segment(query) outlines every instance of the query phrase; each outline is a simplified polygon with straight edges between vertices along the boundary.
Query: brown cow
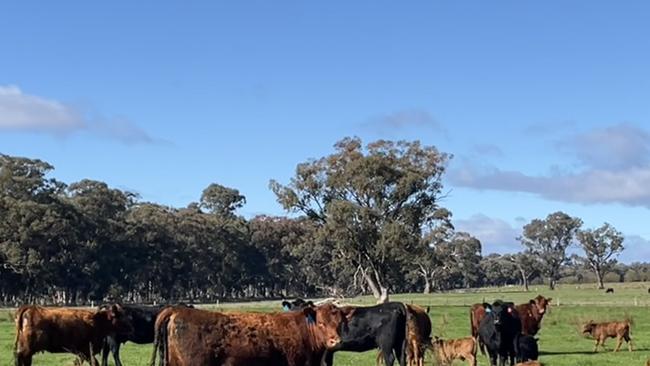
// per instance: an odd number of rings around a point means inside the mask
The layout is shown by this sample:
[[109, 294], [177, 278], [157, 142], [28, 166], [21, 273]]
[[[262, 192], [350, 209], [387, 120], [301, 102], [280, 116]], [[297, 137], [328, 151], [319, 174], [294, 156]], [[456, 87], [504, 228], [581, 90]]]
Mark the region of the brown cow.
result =
[[179, 307], [163, 309], [156, 319], [156, 337], [151, 365], [155, 365], [156, 353], [160, 355], [163, 366], [209, 366], [224, 365], [228, 366], [259, 365], [297, 366], [301, 365], [316, 366], [320, 364], [326, 349], [334, 348], [340, 341], [338, 326], [345, 326], [346, 316], [351, 316], [353, 312], [346, 314], [340, 309], [330, 304], [317, 307], [307, 307], [300, 311], [277, 313], [220, 313]]
[[553, 298], [546, 298], [541, 295], [538, 295], [528, 303], [517, 305], [516, 309], [519, 315], [522, 325], [522, 333], [525, 335], [529, 335], [533, 336], [536, 335], [540, 328], [542, 319], [552, 299]]
[[632, 352], [632, 342], [630, 336], [630, 320], [619, 322], [615, 322], [595, 323], [591, 321], [584, 325], [582, 331], [584, 335], [589, 334], [596, 340], [593, 352], [597, 352], [598, 346], [602, 345], [604, 350], [604, 343], [607, 338], [617, 338], [617, 345], [614, 351], [615, 352], [619, 351], [622, 344], [623, 339], [627, 342], [629, 351]]
[[[431, 340], [431, 332], [432, 328], [431, 321], [428, 314], [430, 310], [428, 306], [426, 309], [414, 304], [406, 304], [407, 320], [406, 350], [407, 362], [408, 366], [424, 366], [425, 351], [429, 347]], [[380, 349], [377, 355], [376, 361], [376, 365], [382, 365], [383, 355]]]
[[104, 309], [95, 311], [77, 309], [57, 308], [48, 308], [31, 305], [21, 306], [17, 311], [15, 316], [16, 330], [16, 335], [14, 347], [14, 354], [16, 366], [31, 366], [33, 354], [43, 351], [55, 353], [72, 353], [77, 355], [84, 361], [88, 361], [92, 366], [98, 362], [94, 357], [101, 349], [105, 337], [110, 334], [130, 334], [133, 329], [129, 319], [123, 313], [121, 306], [113, 305]]
[[437, 337], [431, 342], [435, 357], [439, 365], [451, 365], [455, 359], [459, 359], [463, 361], [467, 361], [469, 366], [476, 366], [477, 364], [476, 356], [477, 350], [477, 342], [474, 337], [470, 337], [448, 340], [444, 340]]

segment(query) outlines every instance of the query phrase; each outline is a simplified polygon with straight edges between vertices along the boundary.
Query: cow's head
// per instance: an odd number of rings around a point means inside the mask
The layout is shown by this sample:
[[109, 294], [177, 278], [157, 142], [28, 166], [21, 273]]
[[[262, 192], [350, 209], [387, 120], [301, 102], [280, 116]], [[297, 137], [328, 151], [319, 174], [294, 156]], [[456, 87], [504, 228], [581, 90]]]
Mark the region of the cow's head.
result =
[[590, 321], [584, 324], [582, 330], [583, 335], [591, 334], [596, 325], [596, 323], [592, 320], [590, 320]]
[[484, 306], [486, 312], [491, 318], [495, 327], [498, 328], [502, 325], [508, 323], [510, 319], [514, 317], [516, 311], [513, 303], [507, 302], [502, 302], [498, 300], [491, 305]]
[[320, 345], [324, 346], [329, 349], [333, 349], [337, 347], [341, 341], [339, 331], [347, 322], [354, 311], [346, 311], [331, 304], [327, 304], [316, 307], [308, 306], [301, 310], [304, 315], [308, 324], [313, 330], [316, 342]]
[[531, 303], [534, 303], [537, 308], [537, 310], [538, 314], [542, 315], [546, 312], [548, 305], [549, 307], [552, 299], [553, 298], [546, 298], [541, 295], [539, 295], [532, 300], [531, 299]]
[[302, 310], [308, 307], [313, 307], [315, 306], [313, 302], [311, 301], [305, 301], [299, 298], [295, 300], [290, 302], [291, 301], [282, 301], [282, 306], [284, 311], [291, 311]]
[[114, 304], [110, 305], [102, 305], [95, 315], [95, 319], [102, 321], [107, 323], [110, 331], [114, 333], [129, 334], [133, 333], [132, 317], [120, 304]]

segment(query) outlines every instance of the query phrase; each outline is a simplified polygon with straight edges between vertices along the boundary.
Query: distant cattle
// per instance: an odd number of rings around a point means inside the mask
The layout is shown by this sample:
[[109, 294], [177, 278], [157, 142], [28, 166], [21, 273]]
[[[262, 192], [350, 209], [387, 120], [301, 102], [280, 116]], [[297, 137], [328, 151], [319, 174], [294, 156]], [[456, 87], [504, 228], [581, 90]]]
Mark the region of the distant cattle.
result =
[[553, 298], [546, 298], [542, 295], [538, 295], [528, 303], [517, 305], [516, 308], [522, 324], [522, 333], [525, 335], [536, 335], [541, 327], [541, 322], [552, 299]]
[[608, 293], [614, 293], [614, 289], [612, 288], [607, 288], [605, 292]]
[[[109, 334], [105, 339], [102, 350], [102, 366], [107, 366], [109, 353], [113, 354], [115, 366], [122, 366], [121, 360], [119, 354], [121, 344], [130, 341], [137, 344], [146, 344], [153, 343], [154, 339], [154, 324], [157, 316], [164, 306], [123, 305], [122, 308], [124, 313], [130, 320], [133, 327], [133, 332], [128, 334]], [[102, 305], [99, 310], [111, 307], [111, 305]], [[179, 304], [179, 306], [185, 306], [192, 307], [192, 305]]]
[[[392, 366], [397, 358], [400, 366], [406, 366], [406, 357], [407, 311], [404, 304], [396, 302], [390, 302], [369, 307], [359, 307], [345, 306], [340, 308], [347, 314], [353, 312], [353, 316], [348, 316], [347, 327], [341, 328], [341, 343], [332, 350], [334, 351], [342, 351], [363, 352], [379, 348], [383, 356], [385, 365]], [[328, 349], [325, 356], [325, 363], [329, 366], [333, 364], [333, 351]]]
[[486, 303], [483, 306], [486, 312], [485, 316], [481, 321], [478, 332], [479, 336], [479, 345], [484, 345], [486, 349], [492, 366], [497, 366], [497, 359], [500, 366], [504, 366], [509, 359], [511, 365], [514, 364], [515, 352], [514, 342], [516, 338], [521, 332], [521, 324], [514, 304], [510, 302], [504, 302], [496, 300], [492, 305]]
[[621, 322], [613, 322], [597, 323], [590, 321], [584, 325], [582, 331], [585, 335], [590, 334], [595, 340], [595, 344], [593, 352], [597, 352], [599, 345], [604, 347], [605, 340], [608, 338], [617, 338], [617, 344], [615, 350], [615, 352], [619, 351], [624, 339], [628, 345], [629, 352], [632, 352], [632, 341], [630, 337], [630, 321], [626, 320]]
[[113, 305], [105, 309], [95, 311], [61, 308], [47, 308], [38, 306], [29, 305], [18, 308], [15, 316], [16, 334], [14, 347], [15, 361], [16, 366], [31, 366], [33, 355], [38, 352], [65, 353], [72, 353], [80, 357], [82, 361], [95, 365], [97, 361], [94, 357], [101, 349], [106, 336], [110, 334], [130, 334], [133, 330], [129, 317], [124, 312], [121, 306]]
[[[279, 366], [320, 365], [325, 350], [336, 346], [340, 341], [338, 328], [345, 328], [346, 318], [344, 312], [331, 304], [317, 307], [307, 307], [300, 311], [277, 313], [222, 313], [179, 307], [168, 307], [162, 310], [156, 320], [156, 332], [151, 365], [155, 364], [156, 356], [159, 355], [164, 366], [224, 365], [233, 366], [254, 366], [275, 365]], [[349, 311], [347, 315], [352, 316], [355, 311]]]
[[473, 366], [477, 365], [476, 355], [477, 351], [477, 343], [475, 337], [468, 337], [459, 339], [445, 340], [435, 337], [431, 344], [433, 349], [434, 357], [439, 365], [446, 366], [451, 366], [455, 359], [459, 359], [462, 361], [467, 361], [468, 365]]
[[536, 361], [539, 357], [539, 353], [537, 341], [534, 337], [527, 335], [516, 336], [515, 345], [515, 350], [516, 358], [517, 362]]
[[286, 300], [282, 301], [282, 306], [285, 311], [290, 311], [301, 310], [307, 307], [313, 307], [315, 306], [313, 302], [311, 301], [306, 301], [302, 299], [299, 298], [292, 301], [288, 301]]

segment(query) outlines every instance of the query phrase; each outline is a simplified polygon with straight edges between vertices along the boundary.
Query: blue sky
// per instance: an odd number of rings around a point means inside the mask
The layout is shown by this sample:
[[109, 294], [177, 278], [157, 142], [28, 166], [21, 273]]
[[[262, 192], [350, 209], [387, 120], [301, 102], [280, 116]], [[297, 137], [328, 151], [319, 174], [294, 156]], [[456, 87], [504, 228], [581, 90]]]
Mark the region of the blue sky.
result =
[[298, 162], [331, 153], [334, 141], [353, 134], [368, 142], [377, 139], [418, 139], [455, 155], [444, 182], [449, 194], [443, 204], [452, 210], [457, 227], [481, 238], [486, 252], [519, 250], [515, 239], [523, 223], [559, 210], [581, 217], [590, 228], [608, 221], [628, 236], [623, 260], [650, 260], [650, 106], [650, 41], [650, 4], [643, 2], [544, 1], [362, 2], [205, 1], [155, 2], [20, 1], [0, 4], [0, 153], [44, 159], [57, 167], [53, 175], [67, 183], [88, 177], [139, 193], [144, 199], [181, 207], [198, 198], [202, 189], [212, 182], [238, 188], [249, 199], [241, 214], [284, 214], [267, 186], [270, 178], [286, 183]]

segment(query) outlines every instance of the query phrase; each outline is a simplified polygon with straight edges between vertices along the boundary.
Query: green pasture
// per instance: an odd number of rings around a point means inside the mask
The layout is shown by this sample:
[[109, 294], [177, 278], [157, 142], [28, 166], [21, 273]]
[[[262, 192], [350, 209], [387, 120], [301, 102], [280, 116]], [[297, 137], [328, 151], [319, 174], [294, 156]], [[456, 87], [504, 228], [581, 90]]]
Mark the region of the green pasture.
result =
[[[527, 293], [518, 288], [485, 289], [432, 295], [412, 294], [395, 295], [391, 299], [431, 307], [430, 315], [432, 320], [434, 334], [446, 338], [463, 337], [469, 335], [468, 309], [471, 304], [484, 301], [490, 302], [498, 298], [518, 303], [525, 302], [539, 293], [559, 301], [544, 318], [539, 338], [542, 362], [549, 366], [643, 365], [650, 356], [650, 295], [646, 289], [650, 286], [642, 283], [609, 285], [615, 289], [615, 294], [606, 294], [589, 286], [566, 285], [552, 291], [540, 286]], [[620, 353], [612, 353], [615, 343], [613, 339], [608, 340], [606, 352], [592, 353], [593, 341], [582, 336], [578, 330], [579, 324], [590, 319], [597, 321], [624, 319], [627, 315], [633, 318], [632, 336], [635, 350], [631, 354], [624, 345]], [[14, 328], [12, 310], [0, 310], [0, 365], [13, 365], [12, 351], [14, 336]], [[144, 366], [148, 364], [152, 347], [127, 344], [121, 350], [122, 360], [125, 366]], [[213, 305], [210, 309], [226, 311], [277, 311], [280, 307], [278, 301]], [[358, 353], [337, 353], [335, 365], [374, 365], [376, 352]], [[38, 354], [34, 358], [34, 366], [67, 366], [73, 364], [73, 357], [69, 355]], [[367, 297], [348, 299], [353, 304], [372, 304], [373, 300]], [[488, 365], [487, 359], [481, 355], [479, 365]], [[427, 366], [434, 362], [428, 354]], [[454, 365], [465, 364], [459, 362]]]

